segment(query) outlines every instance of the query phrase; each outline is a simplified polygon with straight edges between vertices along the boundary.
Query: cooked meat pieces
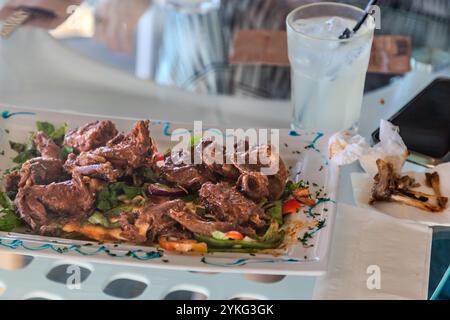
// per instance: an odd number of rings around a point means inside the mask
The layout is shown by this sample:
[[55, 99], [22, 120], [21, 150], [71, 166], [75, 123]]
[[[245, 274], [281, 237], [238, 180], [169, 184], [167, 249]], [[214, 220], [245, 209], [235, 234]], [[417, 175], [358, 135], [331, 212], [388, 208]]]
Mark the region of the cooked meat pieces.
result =
[[171, 184], [174, 184], [190, 191], [195, 191], [199, 190], [204, 183], [211, 181], [216, 181], [214, 174], [202, 165], [188, 164], [174, 164], [170, 157], [166, 158], [164, 166], [160, 170], [160, 177], [167, 182]]
[[203, 165], [211, 172], [213, 172], [223, 178], [236, 181], [239, 177], [240, 173], [238, 169], [234, 165], [231, 158], [233, 158], [234, 150], [228, 153], [225, 146], [220, 145], [216, 142], [208, 139], [203, 139], [195, 148], [195, 152], [203, 155]]
[[64, 166], [65, 170], [73, 174], [78, 174], [82, 176], [87, 176], [104, 180], [104, 181], [113, 182], [117, 181], [118, 178], [122, 176], [122, 171], [118, 169], [115, 169], [111, 163], [107, 162], [105, 158], [98, 156], [93, 156], [88, 153], [83, 153], [78, 157], [74, 154], [70, 154]]
[[425, 202], [409, 196], [399, 193], [394, 193], [396, 194], [392, 194], [389, 200], [392, 201], [404, 204], [410, 206], [415, 207], [422, 210], [430, 212], [442, 212], [443, 208], [437, 205], [432, 204], [428, 202]]
[[[165, 160], [164, 166], [160, 169], [162, 178], [168, 182], [175, 184], [191, 191], [195, 191], [201, 188], [205, 195], [209, 187], [214, 185], [210, 182], [217, 182], [219, 175], [232, 181], [237, 179], [237, 184], [246, 196], [257, 201], [265, 197], [274, 200], [279, 199], [284, 192], [286, 182], [288, 174], [285, 166], [281, 159], [276, 154], [272, 153], [271, 147], [259, 147], [262, 148], [270, 148], [268, 153], [270, 163], [264, 165], [260, 163], [252, 164], [243, 164], [237, 161], [237, 156], [232, 155], [235, 159], [233, 164], [218, 164], [214, 161], [217, 149], [217, 145], [210, 141], [203, 141], [196, 146], [191, 155], [195, 152], [201, 152], [206, 147], [214, 146], [215, 149], [209, 150], [210, 157], [203, 157], [203, 163], [199, 165], [194, 164], [174, 163], [170, 155]], [[278, 164], [278, 171], [274, 174], [270, 175], [266, 175], [261, 171], [265, 167], [266, 169], [275, 164], [275, 160]], [[234, 189], [233, 190], [234, 200], [241, 199], [245, 200], [257, 207], [254, 203], [247, 199]], [[253, 223], [257, 226], [261, 226], [261, 221], [257, 217], [262, 214], [252, 215]], [[244, 162], [251, 157], [248, 149], [244, 157]], [[226, 157], [225, 151], [221, 152], [217, 157]], [[228, 189], [226, 184], [220, 184], [220, 188]], [[180, 154], [178, 158], [183, 159], [183, 154]], [[224, 218], [222, 214], [219, 220]], [[218, 189], [216, 193], [221, 193]], [[221, 207], [220, 203], [217, 207]], [[248, 217], [243, 219], [248, 220]]]
[[236, 188], [222, 182], [217, 184], [209, 183], [204, 183], [199, 192], [199, 195], [202, 203], [210, 213], [214, 215], [218, 221], [234, 223], [236, 225], [247, 225], [259, 228], [264, 227], [266, 223], [264, 210], [236, 190]]
[[[215, 142], [210, 140], [203, 140], [198, 144], [192, 148], [190, 161], [173, 161], [172, 155], [166, 158], [164, 164], [160, 169], [160, 174], [161, 178], [172, 184], [175, 184], [191, 191], [197, 191], [205, 182], [215, 182], [221, 179], [225, 179], [231, 181], [237, 181], [237, 184], [245, 195], [256, 201], [266, 198], [273, 200], [279, 199], [283, 195], [288, 173], [285, 164], [272, 150], [272, 146], [261, 146], [251, 149], [245, 144], [244, 152], [238, 153], [236, 145], [231, 153], [227, 153], [225, 147], [219, 145]], [[194, 164], [194, 154], [200, 154], [202, 157], [202, 164]], [[262, 163], [259, 153], [263, 154], [265, 150], [268, 157], [268, 163]], [[185, 159], [190, 154], [179, 152], [178, 159]], [[249, 159], [256, 154], [257, 163], [250, 164]], [[272, 167], [276, 173], [266, 173], [263, 169], [267, 170]]]
[[5, 175], [3, 179], [4, 179], [4, 183], [6, 192], [17, 192], [19, 188], [19, 184], [20, 182], [21, 176], [19, 171], [14, 171], [10, 173]]
[[65, 135], [64, 143], [65, 145], [73, 148], [77, 153], [85, 151], [89, 151], [105, 145], [110, 140], [114, 138], [118, 133], [118, 132], [114, 124], [110, 121], [95, 121], [77, 129], [72, 130]]
[[61, 160], [53, 158], [33, 158], [24, 163], [21, 168], [20, 173], [20, 177], [19, 188], [22, 188], [26, 186], [39, 185], [44, 185], [49, 184], [53, 182], [59, 182], [68, 179], [68, 177], [63, 168], [63, 164]]
[[[394, 173], [393, 165], [381, 159], [377, 160], [378, 173], [374, 178], [375, 182], [372, 191], [372, 196], [370, 200], [370, 205], [377, 201], [389, 201], [396, 202], [415, 207], [428, 212], [441, 212], [445, 209], [448, 199], [441, 196], [439, 185], [439, 176], [436, 174], [426, 174], [426, 184], [434, 190], [435, 194], [432, 195], [410, 189], [418, 185], [413, 179], [407, 176], [401, 177]], [[430, 200], [435, 200], [436, 204], [431, 203]]]
[[248, 197], [257, 201], [263, 198], [268, 198], [270, 194], [269, 191], [269, 181], [268, 177], [258, 172], [250, 172], [245, 173], [241, 174], [236, 183], [240, 190]]
[[214, 231], [228, 232], [231, 231], [238, 231], [245, 235], [250, 236], [254, 236], [257, 232], [249, 227], [244, 227], [232, 222], [212, 221], [207, 221], [202, 219], [193, 213], [189, 212], [185, 210], [178, 211], [174, 209], [169, 211], [170, 217], [175, 220], [188, 230], [194, 233], [200, 234], [202, 235], [211, 236]]
[[37, 185], [27, 186], [20, 188], [15, 200], [21, 218], [34, 230], [42, 232], [49, 222], [62, 218], [68, 218], [72, 220], [82, 220], [91, 212], [95, 201], [95, 194], [91, 192], [87, 185], [83, 181], [81, 177], [75, 176], [72, 180], [44, 185]]
[[55, 144], [53, 140], [48, 137], [45, 133], [41, 132], [38, 132], [33, 135], [33, 142], [43, 158], [48, 159], [59, 159], [61, 154], [61, 148], [57, 145]]
[[179, 200], [174, 200], [159, 204], [150, 204], [143, 208], [139, 212], [131, 213], [122, 213], [120, 219], [120, 224], [123, 231], [122, 236], [131, 241], [142, 242], [148, 241], [155, 242], [161, 236], [173, 236], [181, 239], [190, 238], [191, 234], [185, 230], [174, 220], [168, 214], [170, 210], [184, 210], [185, 205], [183, 201]]
[[127, 212], [121, 213], [119, 217], [119, 227], [113, 228], [107, 228], [100, 226], [96, 226], [79, 222], [70, 222], [64, 225], [63, 230], [67, 232], [76, 232], [89, 238], [99, 241], [112, 241], [117, 240], [135, 243], [156, 242], [160, 236], [166, 236], [175, 237], [179, 239], [187, 239], [192, 238], [192, 234], [186, 230], [168, 215], [169, 209], [178, 209], [180, 210], [184, 208], [184, 202], [180, 200], [175, 200], [160, 204], [149, 204], [137, 211], [129, 213]]
[[[114, 168], [122, 170], [125, 174], [131, 176], [134, 170], [151, 164], [152, 156], [156, 150], [150, 137], [149, 126], [149, 121], [138, 121], [135, 125], [132, 131], [127, 136], [118, 136], [107, 143], [107, 145], [88, 152], [93, 156], [97, 156], [105, 159], [112, 164]], [[82, 157], [83, 153], [79, 156]]]
[[[111, 121], [96, 121], [66, 134], [64, 144], [74, 148], [75, 152], [69, 155], [64, 163], [60, 158], [60, 147], [41, 132], [34, 135], [34, 142], [43, 156], [26, 162], [19, 172], [12, 173], [4, 179], [8, 190], [17, 192], [15, 202], [19, 215], [34, 230], [43, 234], [62, 231], [75, 232], [97, 240], [116, 240], [137, 243], [156, 242], [161, 236], [192, 240], [192, 232], [210, 236], [215, 231], [238, 231], [245, 235], [253, 237], [263, 232], [269, 220], [264, 210], [253, 201], [265, 197], [271, 200], [279, 198], [284, 190], [287, 171], [281, 160], [279, 171], [265, 175], [264, 170], [278, 162], [278, 156], [271, 152], [269, 164], [259, 160], [256, 164], [241, 164], [233, 160], [237, 155], [236, 145], [230, 154], [226, 154], [226, 148], [210, 140], [203, 140], [191, 149], [191, 154], [213, 150], [212, 157], [203, 160], [201, 164], [178, 163], [169, 156], [164, 160], [164, 164], [156, 170], [158, 181], [178, 186], [185, 191], [199, 192], [200, 202], [207, 209], [204, 215], [194, 211], [193, 206], [199, 205], [198, 201], [188, 205], [182, 200], [171, 200], [167, 197], [150, 196], [142, 207], [129, 212], [123, 212], [111, 222], [119, 223], [111, 228], [90, 225], [86, 221], [94, 210], [96, 196], [109, 183], [118, 181], [131, 182], [141, 186], [140, 169], [147, 167], [156, 169], [157, 152], [149, 131], [149, 121], [138, 121], [129, 134], [119, 134]], [[247, 144], [244, 153], [249, 157], [253, 151]], [[219, 156], [222, 163], [215, 162]], [[268, 145], [260, 147], [272, 149]]]
[[74, 154], [69, 155], [68, 159], [65, 165], [65, 169], [69, 172], [98, 178], [112, 182], [123, 176], [132, 176], [135, 169], [151, 165], [152, 158], [155, 148], [149, 134], [149, 121], [139, 121], [128, 135], [118, 135], [111, 140], [107, 142], [105, 146], [86, 152], [82, 152], [77, 156]]
[[386, 201], [390, 200], [392, 195], [396, 189], [396, 177], [394, 171], [393, 165], [392, 164], [381, 159], [378, 159], [376, 162], [378, 168], [378, 172], [374, 179], [375, 183], [372, 189], [372, 199], [369, 201], [372, 203], [376, 201]]
[[420, 184], [415, 181], [415, 179], [409, 176], [403, 176], [397, 179], [396, 180], [396, 184], [398, 189], [409, 190], [407, 189], [413, 188], [420, 187]]
[[[241, 175], [237, 181], [237, 185], [242, 192], [250, 198], [256, 201], [260, 201], [263, 197], [272, 200], [278, 200], [284, 193], [286, 181], [288, 177], [288, 172], [282, 159], [273, 150], [272, 146], [267, 145], [249, 148], [245, 153], [237, 153], [233, 158], [234, 163], [236, 168], [240, 171]], [[264, 156], [264, 161], [261, 160]]]
[[[163, 167], [158, 168], [160, 178], [167, 182], [178, 186], [190, 191], [194, 192], [200, 189], [203, 184], [211, 181], [215, 182], [217, 179], [212, 170], [204, 162], [200, 164], [195, 164], [195, 153], [200, 152], [199, 156], [201, 157], [202, 147], [210, 143], [209, 141], [202, 141], [196, 146], [191, 148], [190, 152], [181, 151], [175, 155], [172, 154], [165, 158]], [[172, 156], [176, 156], [176, 159], [173, 159]]]
[[20, 187], [35, 185], [43, 185], [68, 179], [68, 177], [64, 171], [61, 160], [54, 158], [34, 158], [29, 160], [23, 164], [20, 170], [14, 171], [4, 176], [4, 180], [5, 190], [8, 192], [17, 192]]
[[440, 188], [440, 178], [438, 173], [436, 172], [432, 172], [434, 173], [426, 173], [426, 183], [428, 187], [432, 188], [437, 198], [438, 205], [442, 208], [446, 207], [448, 202], [448, 198], [442, 196]]

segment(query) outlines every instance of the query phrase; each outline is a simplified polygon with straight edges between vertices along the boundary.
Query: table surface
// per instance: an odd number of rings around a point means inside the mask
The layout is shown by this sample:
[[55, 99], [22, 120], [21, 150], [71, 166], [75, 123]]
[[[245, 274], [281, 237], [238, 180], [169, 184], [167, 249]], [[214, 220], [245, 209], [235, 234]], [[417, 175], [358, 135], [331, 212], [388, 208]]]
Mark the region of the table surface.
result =
[[[136, 78], [135, 74], [120, 71], [87, 58], [60, 41], [56, 41], [43, 31], [23, 29], [6, 41], [0, 40], [0, 78], [0, 103], [40, 107], [58, 110], [62, 109], [114, 116], [147, 117], [177, 121], [192, 121], [202, 114], [202, 119], [209, 124], [236, 127], [240, 126], [269, 127], [288, 127], [291, 119], [291, 107], [289, 101], [277, 100], [263, 100], [243, 98], [238, 94], [231, 97], [216, 94], [228, 92], [218, 92], [191, 90], [197, 93], [186, 92], [184, 88], [162, 87]], [[11, 271], [0, 269], [0, 297], [4, 299], [22, 298], [71, 299], [85, 298], [96, 299], [136, 297], [140, 299], [162, 299], [172, 292], [178, 292], [173, 297], [180, 296], [200, 299], [206, 297], [210, 299], [248, 298], [267, 299], [311, 299], [315, 280], [309, 277], [279, 277], [261, 280], [235, 274], [201, 274], [188, 272], [157, 270], [150, 271], [140, 268], [128, 268], [125, 274], [123, 268], [97, 264], [82, 265], [86, 279], [82, 284], [82, 290], [68, 290], [64, 284], [67, 277], [64, 266], [72, 262], [28, 257], [24, 267]], [[450, 76], [450, 68], [437, 74], [417, 70], [400, 78], [393, 78], [390, 85], [366, 94], [364, 101], [361, 123], [361, 134], [369, 138], [381, 118], [388, 118], [435, 78], [439, 76]], [[343, 168], [340, 180], [339, 202], [354, 204], [350, 179], [350, 173], [362, 170], [355, 164]], [[105, 289], [112, 281], [123, 278], [128, 279], [118, 285]], [[422, 168], [407, 163], [407, 170], [421, 170]]]

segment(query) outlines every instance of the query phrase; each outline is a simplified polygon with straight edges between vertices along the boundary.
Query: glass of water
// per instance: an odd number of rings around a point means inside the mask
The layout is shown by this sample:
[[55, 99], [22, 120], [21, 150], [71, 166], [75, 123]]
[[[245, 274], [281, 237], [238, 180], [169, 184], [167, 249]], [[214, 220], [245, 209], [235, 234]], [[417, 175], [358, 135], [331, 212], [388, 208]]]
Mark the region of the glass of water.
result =
[[357, 130], [361, 109], [366, 75], [369, 62], [375, 26], [375, 19], [370, 15], [360, 29], [348, 39], [338, 39], [347, 27], [351, 31], [364, 14], [362, 9], [348, 5], [336, 3], [317, 3], [300, 7], [291, 12], [287, 18], [287, 25], [289, 56], [291, 66], [292, 88], [292, 98], [294, 106], [294, 115], [293, 128], [320, 131], [326, 133], [332, 133], [347, 129]]

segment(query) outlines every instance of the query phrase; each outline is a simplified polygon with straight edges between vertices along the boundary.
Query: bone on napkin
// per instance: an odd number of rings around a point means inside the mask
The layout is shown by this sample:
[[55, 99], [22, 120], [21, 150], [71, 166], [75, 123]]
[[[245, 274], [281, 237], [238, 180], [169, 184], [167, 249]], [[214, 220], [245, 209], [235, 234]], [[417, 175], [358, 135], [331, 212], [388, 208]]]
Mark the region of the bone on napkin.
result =
[[[369, 204], [369, 201], [374, 180], [374, 175], [359, 173], [352, 173], [351, 176], [354, 198], [357, 205], [363, 208], [370, 208], [377, 211], [396, 218], [408, 220], [432, 226], [450, 226], [450, 205], [444, 211], [439, 213], [432, 213], [421, 210], [417, 208], [398, 203], [386, 202], [377, 202], [372, 205]], [[440, 177], [440, 187], [442, 195], [450, 198], [450, 163], [446, 163], [438, 166], [426, 172], [437, 172]], [[415, 190], [429, 194], [434, 194], [432, 188], [427, 187], [425, 181], [425, 172], [407, 172], [403, 174], [414, 178], [421, 186]]]
[[9, 0], [0, 11], [0, 19], [5, 19], [11, 15], [16, 10], [20, 9], [20, 8], [37, 9], [48, 11], [50, 15], [36, 17], [32, 17], [24, 23], [27, 25], [51, 29], [55, 28], [67, 19], [73, 12], [73, 6], [82, 4], [82, 0]]

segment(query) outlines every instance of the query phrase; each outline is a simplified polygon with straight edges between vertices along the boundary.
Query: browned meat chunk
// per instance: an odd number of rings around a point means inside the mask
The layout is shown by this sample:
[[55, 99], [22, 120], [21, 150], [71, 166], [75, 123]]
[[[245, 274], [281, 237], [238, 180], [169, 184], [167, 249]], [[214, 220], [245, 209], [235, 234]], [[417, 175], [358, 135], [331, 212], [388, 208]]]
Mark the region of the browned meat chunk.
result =
[[446, 207], [448, 202], [448, 198], [442, 196], [440, 188], [440, 178], [438, 173], [436, 172], [432, 172], [434, 173], [426, 173], [426, 183], [428, 187], [432, 188], [437, 198], [438, 205], [442, 208]]
[[53, 140], [48, 137], [45, 133], [41, 132], [38, 132], [33, 135], [33, 142], [43, 158], [48, 159], [60, 159], [61, 149], [58, 145], [55, 144]]
[[211, 236], [214, 231], [228, 232], [231, 231], [238, 231], [245, 235], [249, 236], [253, 236], [257, 233], [254, 230], [248, 227], [244, 227], [232, 222], [212, 221], [207, 221], [202, 219], [193, 213], [189, 212], [185, 210], [184, 211], [170, 210], [169, 213], [170, 217], [175, 220], [191, 232], [207, 236]]
[[39, 185], [45, 185], [53, 182], [57, 182], [62, 181], [68, 179], [68, 178], [63, 169], [63, 165], [61, 160], [53, 158], [43, 159], [45, 158], [35, 158], [29, 160], [23, 164], [19, 174], [21, 178], [19, 183], [19, 187], [22, 188], [26, 186]]
[[[263, 197], [272, 200], [278, 200], [284, 193], [286, 181], [288, 177], [288, 172], [284, 163], [278, 154], [274, 153], [271, 146], [261, 146], [248, 149], [244, 154], [237, 153], [233, 158], [236, 168], [240, 171], [241, 175], [237, 182], [239, 189], [250, 198], [256, 201], [260, 201]], [[268, 158], [263, 161], [261, 159], [261, 154]]]
[[[372, 189], [372, 195], [370, 200], [370, 204], [373, 204], [378, 201], [389, 201], [401, 203], [410, 206], [415, 207], [428, 212], [442, 212], [445, 208], [449, 198], [442, 197], [439, 185], [440, 185], [439, 176], [437, 173], [431, 174], [426, 173], [426, 182], [429, 187], [433, 188], [435, 194], [433, 195], [410, 189], [418, 184], [413, 179], [407, 176], [399, 177], [395, 172], [392, 164], [381, 159], [377, 159], [378, 174], [374, 178], [375, 183]], [[435, 204], [430, 202], [430, 200], [434, 200]]]
[[235, 181], [239, 178], [240, 173], [233, 163], [232, 158], [234, 154], [234, 150], [228, 154], [225, 146], [222, 146], [215, 142], [210, 140], [204, 140], [196, 146], [196, 152], [201, 152], [203, 155], [203, 165], [211, 171], [223, 178]]
[[190, 191], [196, 191], [200, 189], [203, 184], [210, 181], [214, 182], [216, 181], [216, 177], [210, 167], [206, 166], [204, 162], [200, 164], [195, 164], [195, 155], [197, 152], [199, 157], [201, 156], [202, 148], [210, 143], [209, 141], [201, 141], [198, 145], [191, 148], [190, 152], [181, 151], [176, 155], [178, 159], [174, 160], [171, 155], [165, 158], [164, 165], [159, 169], [161, 178], [170, 184], [174, 184]]
[[132, 176], [134, 170], [141, 167], [150, 166], [152, 162], [152, 157], [155, 151], [155, 148], [149, 134], [149, 121], [139, 121], [128, 135], [118, 135], [104, 146], [87, 152], [83, 152], [77, 156], [73, 154], [69, 155], [68, 159], [65, 165], [65, 169], [69, 172], [102, 179], [109, 181], [114, 181], [123, 176]]
[[251, 225], [257, 228], [261, 228], [265, 226], [265, 214], [263, 210], [252, 201], [248, 199], [240, 193], [233, 187], [225, 183], [214, 184], [212, 183], [205, 183], [200, 190], [199, 193], [202, 204], [220, 221], [232, 223], [236, 225]]
[[5, 175], [4, 178], [4, 183], [6, 192], [17, 192], [19, 188], [19, 183], [21, 178], [20, 173], [19, 171], [14, 171], [10, 173]]
[[375, 182], [372, 191], [372, 196], [371, 203], [378, 201], [386, 201], [390, 200], [392, 195], [396, 189], [396, 174], [395, 176], [393, 165], [380, 159], [378, 159], [376, 163], [378, 168], [378, 172], [374, 179]]
[[[186, 161], [173, 162], [172, 155], [166, 158], [164, 164], [160, 169], [160, 176], [169, 183], [177, 185], [191, 191], [197, 191], [205, 182], [216, 182], [221, 178], [230, 181], [237, 181], [240, 191], [253, 200], [258, 201], [265, 197], [271, 200], [276, 200], [280, 198], [284, 192], [286, 182], [288, 173], [284, 163], [277, 154], [273, 153], [271, 146], [262, 146], [250, 149], [246, 142], [238, 153], [238, 145], [234, 145], [234, 150], [227, 154], [226, 148], [211, 140], [203, 140], [192, 149], [190, 163], [186, 163]], [[259, 153], [266, 151], [268, 161], [262, 162]], [[201, 164], [194, 164], [194, 153], [203, 160]], [[177, 157], [184, 160], [189, 154], [180, 152]], [[251, 164], [249, 160], [256, 154], [256, 160], [255, 164]], [[267, 170], [272, 167], [274, 172], [264, 172], [265, 168]]]
[[169, 210], [183, 210], [185, 206], [184, 202], [180, 200], [175, 200], [159, 204], [151, 204], [145, 207], [138, 212], [129, 214], [130, 213], [122, 213], [120, 219], [120, 224], [123, 231], [122, 236], [130, 241], [139, 242], [151, 241], [152, 242], [156, 241], [161, 236], [173, 236], [181, 239], [190, 238], [190, 234], [186, 231], [174, 220], [169, 215]]
[[199, 190], [204, 183], [211, 181], [216, 181], [214, 174], [202, 165], [188, 164], [174, 164], [170, 157], [166, 158], [164, 166], [161, 169], [161, 178], [171, 184], [174, 184], [190, 191], [195, 191]]
[[237, 181], [237, 185], [242, 192], [248, 197], [257, 201], [261, 200], [263, 198], [269, 198], [270, 193], [269, 192], [269, 181], [268, 177], [258, 172], [250, 171], [242, 174]]
[[85, 218], [92, 210], [95, 200], [95, 196], [81, 178], [76, 176], [72, 180], [46, 185], [37, 185], [22, 187], [18, 193], [15, 202], [21, 217], [34, 230], [44, 232], [50, 221], [61, 219], [80, 220]]
[[121, 170], [115, 169], [110, 162], [107, 162], [105, 158], [98, 156], [93, 156], [88, 153], [83, 153], [78, 157], [74, 154], [70, 154], [64, 166], [65, 170], [73, 174], [78, 174], [82, 176], [87, 176], [104, 180], [110, 182], [115, 182], [122, 174]]
[[[191, 148], [190, 153], [190, 161], [173, 161], [172, 155], [166, 158], [164, 164], [160, 169], [160, 174], [161, 178], [168, 182], [179, 186], [190, 191], [198, 191], [205, 182], [216, 182], [220, 177], [232, 180], [236, 180], [239, 176], [239, 172], [231, 162], [226, 160], [227, 155], [224, 147], [219, 145], [211, 140], [203, 140]], [[178, 159], [189, 159], [189, 154], [181, 151], [178, 155]], [[202, 164], [194, 164], [195, 155], [202, 159]]]
[[[122, 170], [127, 175], [132, 175], [133, 170], [150, 165], [155, 151], [155, 147], [151, 138], [150, 139], [149, 125], [149, 121], [138, 121], [135, 125], [132, 131], [127, 136], [119, 136], [107, 143], [107, 145], [94, 150], [89, 153], [93, 156], [102, 157], [112, 164], [114, 168]], [[82, 157], [83, 153], [79, 156]]]
[[64, 143], [65, 145], [73, 148], [77, 153], [85, 151], [89, 151], [105, 145], [110, 140], [114, 138], [118, 133], [118, 132], [114, 124], [110, 121], [96, 121], [74, 130], [72, 130], [65, 135]]

